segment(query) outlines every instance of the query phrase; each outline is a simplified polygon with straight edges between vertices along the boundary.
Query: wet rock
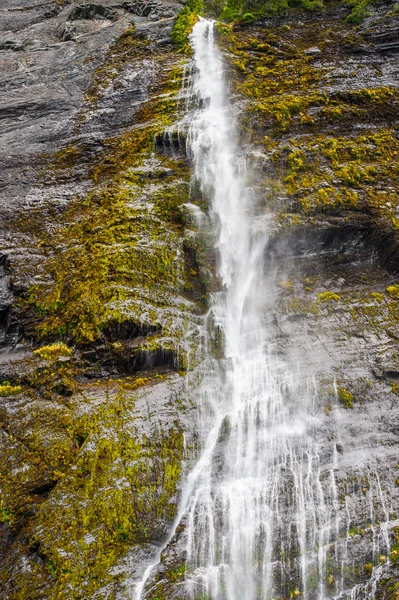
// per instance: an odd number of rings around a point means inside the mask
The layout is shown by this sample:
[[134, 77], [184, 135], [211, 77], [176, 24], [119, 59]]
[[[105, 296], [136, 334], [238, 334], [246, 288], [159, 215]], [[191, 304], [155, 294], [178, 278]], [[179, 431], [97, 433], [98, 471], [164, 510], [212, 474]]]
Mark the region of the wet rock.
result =
[[115, 19], [117, 14], [116, 11], [100, 4], [91, 4], [88, 3], [84, 4], [80, 4], [74, 7], [70, 13], [67, 18], [68, 21], [102, 19], [111, 20], [111, 21]]
[[10, 51], [19, 52], [24, 50], [24, 45], [17, 41], [9, 40], [4, 41], [0, 42], [0, 51]]
[[321, 50], [317, 47], [312, 47], [305, 50], [304, 53], [307, 56], [316, 56], [321, 54]]

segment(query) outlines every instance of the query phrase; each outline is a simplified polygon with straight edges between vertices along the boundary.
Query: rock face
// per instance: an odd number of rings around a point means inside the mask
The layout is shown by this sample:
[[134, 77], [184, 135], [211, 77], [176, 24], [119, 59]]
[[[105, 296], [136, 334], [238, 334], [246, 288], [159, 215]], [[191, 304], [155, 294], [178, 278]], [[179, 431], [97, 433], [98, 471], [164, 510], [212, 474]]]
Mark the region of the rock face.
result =
[[[186, 335], [187, 323], [195, 323], [201, 311], [202, 289], [196, 274], [195, 237], [185, 225], [184, 204], [188, 197], [188, 170], [184, 153], [164, 151], [163, 133], [179, 117], [176, 96], [181, 87], [182, 59], [175, 51], [169, 36], [179, 4], [109, 2], [83, 3], [57, 2], [2, 3], [0, 44], [2, 57], [1, 158], [2, 185], [0, 286], [1, 336], [1, 554], [0, 595], [5, 598], [76, 598], [130, 596], [129, 579], [138, 577], [166, 533], [175, 514], [184, 457], [183, 437], [189, 445], [193, 430], [184, 378], [177, 370], [184, 371], [192, 339]], [[158, 153], [153, 140], [158, 136]]]
[[[189, 198], [206, 207], [190, 184], [189, 164], [182, 144], [173, 127], [183, 110], [179, 97], [186, 58], [175, 50], [170, 36], [179, 3], [99, 0], [92, 2], [3, 0], [0, 10], [1, 99], [0, 112], [1, 241], [0, 262], [0, 511], [0, 596], [8, 599], [59, 598], [132, 598], [133, 584], [167, 538], [176, 510], [183, 473], [196, 456], [196, 406], [191, 403], [185, 371], [201, 360], [201, 321], [212, 279], [209, 243], [196, 232], [195, 220], [185, 206]], [[326, 595], [345, 588], [344, 596], [397, 598], [399, 545], [397, 448], [399, 427], [398, 281], [398, 97], [397, 17], [391, 7], [378, 6], [359, 28], [343, 23], [347, 9], [332, 4], [324, 14], [303, 13], [245, 26], [221, 26], [220, 43], [225, 51], [241, 126], [240, 136], [253, 168], [253, 186], [260, 198], [258, 216], [275, 215], [264, 264], [272, 276], [274, 300], [267, 316], [276, 350], [317, 388], [315, 407], [322, 471], [334, 471], [338, 507], [326, 578]], [[182, 522], [144, 590], [146, 599], [184, 598], [184, 526]], [[296, 596], [295, 557], [286, 553], [275, 598]], [[335, 456], [327, 453], [325, 441], [335, 440]], [[290, 548], [289, 538], [282, 536], [281, 547]], [[308, 594], [317, 593], [309, 580]]]

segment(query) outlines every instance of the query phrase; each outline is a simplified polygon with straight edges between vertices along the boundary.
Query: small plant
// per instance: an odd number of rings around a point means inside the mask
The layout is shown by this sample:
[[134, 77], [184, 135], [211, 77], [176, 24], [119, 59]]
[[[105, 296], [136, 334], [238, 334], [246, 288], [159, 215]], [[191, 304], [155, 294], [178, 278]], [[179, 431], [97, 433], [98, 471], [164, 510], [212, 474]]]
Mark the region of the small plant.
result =
[[53, 562], [54, 561], [49, 560], [46, 565], [48, 570], [53, 577], [56, 577], [57, 575], [58, 570], [56, 566]]
[[389, 286], [386, 288], [386, 292], [392, 297], [399, 297], [399, 284], [394, 284], [396, 285]]
[[0, 515], [0, 522], [3, 523], [8, 523], [8, 524], [12, 521], [13, 515], [13, 513], [9, 510], [7, 508], [3, 507], [1, 510]]
[[347, 408], [353, 408], [353, 394], [346, 389], [342, 387], [338, 388], [338, 394], [339, 398], [344, 406]]
[[21, 386], [14, 386], [9, 383], [9, 382], [6, 381], [1, 384], [0, 385], [0, 396], [3, 397], [11, 396], [16, 395], [22, 392], [22, 390]]
[[278, 285], [284, 292], [288, 294], [293, 292], [294, 290], [293, 283], [289, 278], [288, 280], [280, 281], [278, 284]]
[[356, 0], [358, 1], [348, 3], [353, 7], [351, 12], [345, 20], [348, 23], [355, 24], [359, 24], [369, 15], [368, 6], [371, 0]]
[[33, 351], [34, 355], [42, 359], [49, 360], [53, 360], [62, 356], [64, 357], [68, 357], [72, 356], [72, 350], [62, 342], [44, 346]]
[[331, 301], [335, 301], [335, 302], [339, 301], [340, 297], [339, 295], [333, 292], [326, 291], [318, 294], [318, 303], [322, 303]]
[[384, 297], [383, 294], [382, 294], [378, 292], [373, 292], [369, 295], [379, 303], [381, 303], [382, 302]]

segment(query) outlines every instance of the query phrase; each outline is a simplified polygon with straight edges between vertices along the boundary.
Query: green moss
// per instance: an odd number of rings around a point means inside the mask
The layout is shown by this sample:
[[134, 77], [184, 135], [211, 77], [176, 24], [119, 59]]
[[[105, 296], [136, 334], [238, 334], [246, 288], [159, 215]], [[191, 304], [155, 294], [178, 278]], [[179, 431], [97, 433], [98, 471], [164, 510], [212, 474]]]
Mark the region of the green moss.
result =
[[34, 355], [47, 360], [55, 359], [59, 357], [68, 357], [72, 356], [72, 350], [67, 346], [63, 343], [59, 342], [50, 345], [44, 346], [35, 350], [33, 353]]
[[383, 302], [384, 297], [382, 293], [378, 292], [373, 292], [370, 294], [371, 298], [375, 299], [379, 304], [382, 302]]
[[7, 382], [3, 382], [0, 386], [0, 397], [4, 397], [16, 395], [22, 392], [22, 388], [20, 386], [16, 386], [12, 385]]
[[0, 522], [9, 524], [12, 523], [13, 519], [13, 512], [8, 509], [9, 508], [3, 507], [2, 506], [0, 513]]
[[340, 400], [345, 407], [346, 408], [353, 408], [353, 394], [346, 389], [347, 388], [339, 387], [338, 390], [338, 396]]
[[394, 284], [396, 285], [389, 286], [386, 288], [386, 292], [392, 297], [395, 298], [399, 297], [399, 284]]
[[287, 173], [284, 178], [285, 193], [293, 200], [296, 210], [306, 214], [318, 212], [363, 211], [387, 222], [391, 227], [395, 229], [395, 216], [398, 204], [397, 178], [392, 179], [392, 173], [398, 173], [397, 158], [399, 154], [399, 142], [391, 129], [383, 129], [373, 134], [354, 137], [308, 136], [299, 143], [290, 140], [286, 148], [290, 151], [286, 159], [282, 159], [281, 152], [278, 148], [273, 151], [272, 160], [278, 167]]
[[339, 301], [340, 297], [339, 295], [333, 292], [326, 291], [326, 292], [319, 293], [317, 301], [320, 303], [335, 301], [335, 302]]
[[[81, 344], [89, 343], [99, 338], [105, 327], [128, 319], [137, 323], [138, 328], [163, 329], [167, 331], [173, 328], [175, 297], [185, 289], [187, 272], [182, 245], [182, 222], [178, 207], [188, 201], [188, 166], [180, 160], [161, 155], [157, 158], [159, 177], [153, 169], [154, 159], [149, 160], [154, 149], [154, 138], [177, 119], [178, 109], [175, 97], [181, 85], [182, 66], [176, 66], [162, 72], [157, 83], [157, 93], [147, 103], [143, 103], [136, 117], [136, 127], [120, 136], [103, 141], [104, 149], [93, 166], [91, 175], [96, 187], [84, 197], [75, 199], [63, 215], [58, 232], [47, 235], [39, 230], [40, 244], [48, 249], [49, 260], [43, 265], [43, 272], [52, 275], [53, 282], [40, 284], [30, 290], [27, 308], [33, 307], [41, 322], [37, 329], [39, 335], [45, 338], [56, 339], [60, 337]], [[148, 207], [143, 203], [146, 187], [151, 182], [151, 197]]]
[[[102, 586], [121, 579], [111, 569], [133, 544], [146, 542], [162, 535], [165, 520], [172, 521], [175, 515], [183, 452], [183, 434], [177, 423], [165, 432], [161, 429], [153, 434], [151, 439], [139, 434], [134, 425], [134, 395], [128, 390], [113, 384], [100, 389], [96, 385], [86, 389], [85, 395], [77, 396], [74, 401], [75, 409], [61, 430], [67, 432], [69, 439], [78, 442], [71, 446], [72, 456], [64, 449], [63, 461], [71, 466], [56, 476], [58, 483], [41, 507], [37, 506], [34, 525], [26, 527], [24, 532], [26, 548], [39, 548], [41, 559], [37, 564], [31, 550], [27, 552], [28, 570], [15, 581], [12, 598], [26, 600], [34, 595], [37, 583], [31, 572], [37, 572], [37, 565], [43, 564], [43, 570], [38, 572], [38, 580], [51, 576], [46, 585], [46, 597], [53, 600], [67, 596], [71, 598], [90, 597]], [[19, 510], [16, 504], [17, 487], [9, 488], [2, 472], [3, 497], [13, 501], [2, 506], [2, 522], [12, 523]], [[35, 414], [36, 431], [43, 417]], [[46, 461], [51, 455], [51, 449], [44, 446]], [[1, 575], [6, 577], [10, 565], [6, 563]], [[147, 381], [136, 380], [137, 384], [145, 385]], [[30, 503], [25, 491], [24, 503]]]
[[187, 4], [179, 13], [177, 17], [171, 34], [172, 40], [180, 52], [187, 53], [190, 51], [190, 46], [188, 38], [194, 26], [198, 19], [198, 14], [191, 9]]

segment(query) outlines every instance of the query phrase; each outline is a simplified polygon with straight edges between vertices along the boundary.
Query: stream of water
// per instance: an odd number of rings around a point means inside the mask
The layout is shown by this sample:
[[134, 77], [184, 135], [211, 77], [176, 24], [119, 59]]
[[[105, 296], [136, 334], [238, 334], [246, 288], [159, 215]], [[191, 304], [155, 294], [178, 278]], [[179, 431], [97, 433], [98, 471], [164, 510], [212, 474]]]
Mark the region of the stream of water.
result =
[[[218, 431], [212, 430], [206, 446], [214, 446], [196, 479], [187, 509], [187, 562], [192, 570], [187, 584], [192, 597], [202, 592], [209, 598], [232, 600], [262, 600], [273, 596], [275, 582], [284, 579], [284, 573], [279, 572], [280, 552], [290, 553], [302, 575], [302, 588], [306, 588], [307, 563], [311, 562], [322, 575], [324, 558], [323, 549], [328, 541], [331, 518], [318, 477], [319, 449], [312, 434], [312, 384], [300, 385], [295, 375], [280, 360], [271, 341], [267, 325], [262, 319], [268, 292], [268, 282], [264, 272], [264, 249], [268, 235], [256, 232], [252, 211], [252, 203], [246, 179], [246, 168], [235, 139], [236, 125], [226, 94], [222, 57], [214, 41], [213, 23], [202, 19], [195, 27], [191, 39], [194, 52], [195, 70], [194, 91], [202, 108], [194, 113], [189, 132], [189, 142], [194, 164], [194, 174], [211, 203], [211, 214], [217, 234], [218, 272], [223, 288], [213, 299], [214, 321], [223, 333], [225, 358], [219, 379], [204, 393], [203, 404], [212, 407], [206, 429], [212, 420]], [[320, 556], [307, 557], [308, 543], [321, 549]], [[283, 547], [287, 538], [289, 547]], [[320, 588], [324, 585], [320, 575]]]
[[[199, 390], [201, 411], [202, 455], [187, 480], [175, 526], [184, 518], [185, 528], [187, 573], [185, 579], [185, 597], [218, 600], [268, 600], [274, 597], [303, 595], [321, 599], [339, 594], [344, 584], [331, 573], [329, 545], [339, 537], [338, 497], [334, 473], [338, 461], [335, 443], [319, 440], [317, 419], [314, 415], [314, 401], [317, 390], [312, 378], [299, 377], [295, 365], [287, 365], [276, 350], [265, 316], [270, 285], [264, 264], [265, 230], [261, 234], [255, 225], [252, 194], [248, 186], [245, 161], [237, 144], [235, 119], [228, 99], [222, 57], [214, 40], [214, 25], [210, 20], [199, 19], [190, 38], [194, 53], [193, 88], [197, 108], [191, 112], [188, 139], [195, 179], [210, 202], [210, 215], [216, 235], [217, 260], [221, 291], [213, 295], [210, 311], [214, 328], [221, 332], [224, 356], [206, 377]], [[136, 593], [139, 599], [146, 580], [151, 570], [150, 566]], [[335, 547], [334, 563], [342, 562]]]

